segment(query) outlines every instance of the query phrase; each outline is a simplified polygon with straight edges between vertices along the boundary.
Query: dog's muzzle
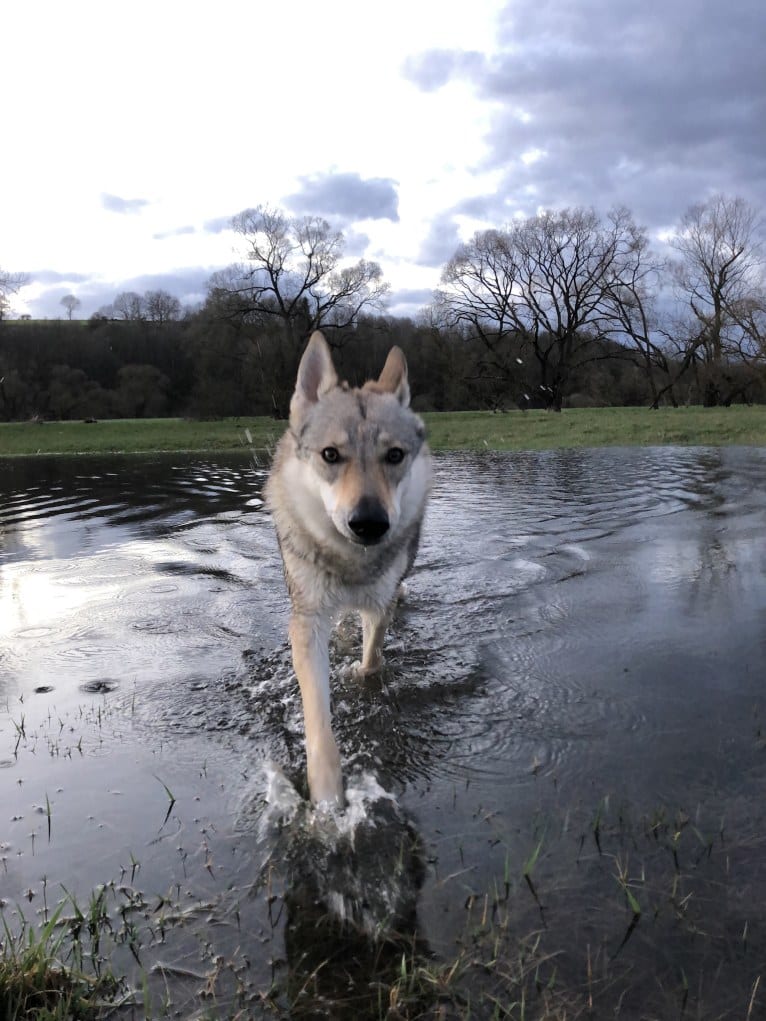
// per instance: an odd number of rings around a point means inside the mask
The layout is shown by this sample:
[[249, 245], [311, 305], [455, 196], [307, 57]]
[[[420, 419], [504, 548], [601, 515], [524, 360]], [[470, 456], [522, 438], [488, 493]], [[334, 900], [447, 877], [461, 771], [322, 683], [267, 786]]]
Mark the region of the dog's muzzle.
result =
[[363, 497], [354, 509], [348, 520], [348, 526], [358, 542], [364, 545], [371, 545], [379, 543], [388, 530], [390, 525], [388, 514], [380, 502], [374, 498]]

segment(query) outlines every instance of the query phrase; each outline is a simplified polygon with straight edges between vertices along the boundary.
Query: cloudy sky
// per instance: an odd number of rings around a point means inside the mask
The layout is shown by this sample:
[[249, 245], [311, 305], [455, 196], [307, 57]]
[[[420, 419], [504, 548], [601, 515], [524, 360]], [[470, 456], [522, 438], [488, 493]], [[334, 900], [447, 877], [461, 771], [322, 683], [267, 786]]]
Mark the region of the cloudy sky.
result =
[[645, 0], [640, 5], [617, 0], [392, 0], [376, 6], [353, 0], [282, 0], [279, 4], [255, 0], [132, 0], [38, 0], [7, 5], [2, 17], [0, 213], [0, 268], [28, 272], [31, 282], [14, 301], [14, 312], [59, 317], [61, 296], [72, 293], [81, 300], [80, 316], [88, 316], [123, 290], [167, 289], [187, 304], [203, 300], [208, 276], [239, 257], [228, 220], [242, 209], [264, 203], [324, 217], [346, 234], [349, 257], [377, 259], [392, 287], [390, 312], [411, 315], [425, 304], [456, 244], [475, 230], [549, 207], [626, 205], [660, 239], [689, 205], [716, 191], [741, 196], [766, 212], [766, 2], [756, 0]]

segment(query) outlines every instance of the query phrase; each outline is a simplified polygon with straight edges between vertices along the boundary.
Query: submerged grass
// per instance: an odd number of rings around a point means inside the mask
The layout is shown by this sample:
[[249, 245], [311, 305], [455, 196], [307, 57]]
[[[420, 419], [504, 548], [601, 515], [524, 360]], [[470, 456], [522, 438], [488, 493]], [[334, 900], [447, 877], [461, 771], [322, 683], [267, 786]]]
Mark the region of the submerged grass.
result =
[[[456, 934], [451, 951], [432, 951], [414, 927], [373, 939], [319, 910], [292, 919], [288, 892], [269, 879], [256, 884], [272, 919], [271, 981], [250, 975], [249, 953], [243, 945], [223, 956], [212, 943], [217, 914], [205, 908], [205, 937], [198, 957], [184, 956], [175, 964], [151, 964], [150, 946], [164, 946], [171, 929], [190, 920], [181, 895], [155, 902], [121, 881], [98, 889], [82, 910], [70, 894], [38, 929], [18, 914], [17, 931], [0, 927], [0, 1017], [5, 1021], [47, 1021], [186, 1017], [214, 1021], [333, 1019], [337, 1021], [529, 1021], [555, 1021], [607, 1017], [625, 1021], [666, 1018], [754, 1019], [764, 1015], [764, 935], [756, 895], [750, 896], [743, 866], [761, 858], [765, 838], [753, 833], [734, 843], [722, 823], [709, 829], [682, 810], [662, 807], [632, 820], [625, 806], [611, 807], [606, 797], [597, 805], [598, 830], [589, 811], [546, 822], [545, 840], [532, 833], [512, 846], [491, 829], [484, 836], [501, 851], [498, 878], [473, 886], [470, 867], [445, 878]], [[131, 986], [111, 970], [110, 957], [120, 947], [129, 949], [140, 969]], [[716, 908], [722, 898], [729, 906], [722, 918]], [[267, 958], [269, 940], [255, 940]], [[181, 996], [174, 980], [188, 983]]]
[[[427, 1018], [558, 1021], [607, 1017], [632, 1021], [666, 1018], [754, 1019], [764, 1012], [764, 929], [747, 880], [743, 864], [760, 856], [764, 838], [754, 833], [735, 843], [721, 828], [704, 834], [685, 811], [661, 809], [632, 821], [624, 807], [611, 811], [606, 798], [598, 806], [598, 832], [581, 819], [580, 833], [569, 817], [548, 851], [542, 839], [525, 860], [522, 853], [490, 889], [469, 894], [465, 902], [465, 926], [451, 961], [408, 958], [388, 989], [387, 1002], [394, 1011], [379, 1017], [413, 1020]], [[576, 866], [561, 857], [564, 848], [576, 849]]]
[[[766, 445], [766, 406], [738, 406], [729, 408], [664, 408], [654, 411], [644, 408], [568, 409], [559, 414], [540, 411], [494, 413], [478, 411], [424, 414], [433, 450], [533, 450], [570, 447], [653, 445]], [[112, 420], [99, 422], [0, 423], [0, 457], [41, 454], [136, 453], [188, 451], [195, 452], [247, 450], [272, 451], [285, 425], [270, 418], [241, 418], [206, 421], [179, 419]]]

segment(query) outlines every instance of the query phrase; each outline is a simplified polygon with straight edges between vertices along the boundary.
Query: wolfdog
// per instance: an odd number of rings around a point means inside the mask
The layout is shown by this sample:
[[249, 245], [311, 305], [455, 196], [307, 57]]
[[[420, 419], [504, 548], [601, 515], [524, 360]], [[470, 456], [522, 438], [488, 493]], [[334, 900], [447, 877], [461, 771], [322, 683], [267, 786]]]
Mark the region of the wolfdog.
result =
[[329, 676], [329, 640], [333, 623], [345, 610], [358, 610], [362, 619], [362, 659], [354, 670], [362, 677], [377, 670], [382, 662], [382, 644], [402, 583], [416, 556], [432, 472], [423, 421], [409, 409], [410, 394], [405, 356], [398, 347], [391, 348], [380, 376], [357, 389], [339, 381], [323, 334], [315, 330], [302, 357], [290, 406], [289, 427], [278, 444], [266, 490], [267, 504], [273, 515], [292, 609], [289, 631], [293, 661], [303, 702], [309, 791], [313, 803], [342, 808], [344, 800], [340, 755], [332, 731]]

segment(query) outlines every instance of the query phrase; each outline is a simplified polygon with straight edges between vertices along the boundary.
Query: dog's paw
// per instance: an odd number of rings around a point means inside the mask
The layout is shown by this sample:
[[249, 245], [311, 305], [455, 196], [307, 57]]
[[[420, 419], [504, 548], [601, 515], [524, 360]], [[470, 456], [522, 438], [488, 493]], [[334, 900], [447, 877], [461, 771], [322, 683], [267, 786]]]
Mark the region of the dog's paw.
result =
[[397, 590], [396, 597], [397, 602], [403, 602], [408, 598], [410, 590], [409, 587], [405, 581], [401, 581], [399, 585]]
[[361, 661], [356, 661], [349, 666], [349, 675], [353, 680], [362, 681], [379, 673], [384, 661], [381, 655], [373, 664], [364, 666]]
[[352, 662], [347, 661], [340, 665], [338, 672], [340, 677], [345, 681], [355, 681], [359, 676], [358, 672], [361, 667], [361, 662], [357, 660]]
[[363, 667], [361, 661], [357, 660], [352, 663], [349, 668], [349, 675], [352, 680], [362, 680], [369, 675], [369, 669]]

